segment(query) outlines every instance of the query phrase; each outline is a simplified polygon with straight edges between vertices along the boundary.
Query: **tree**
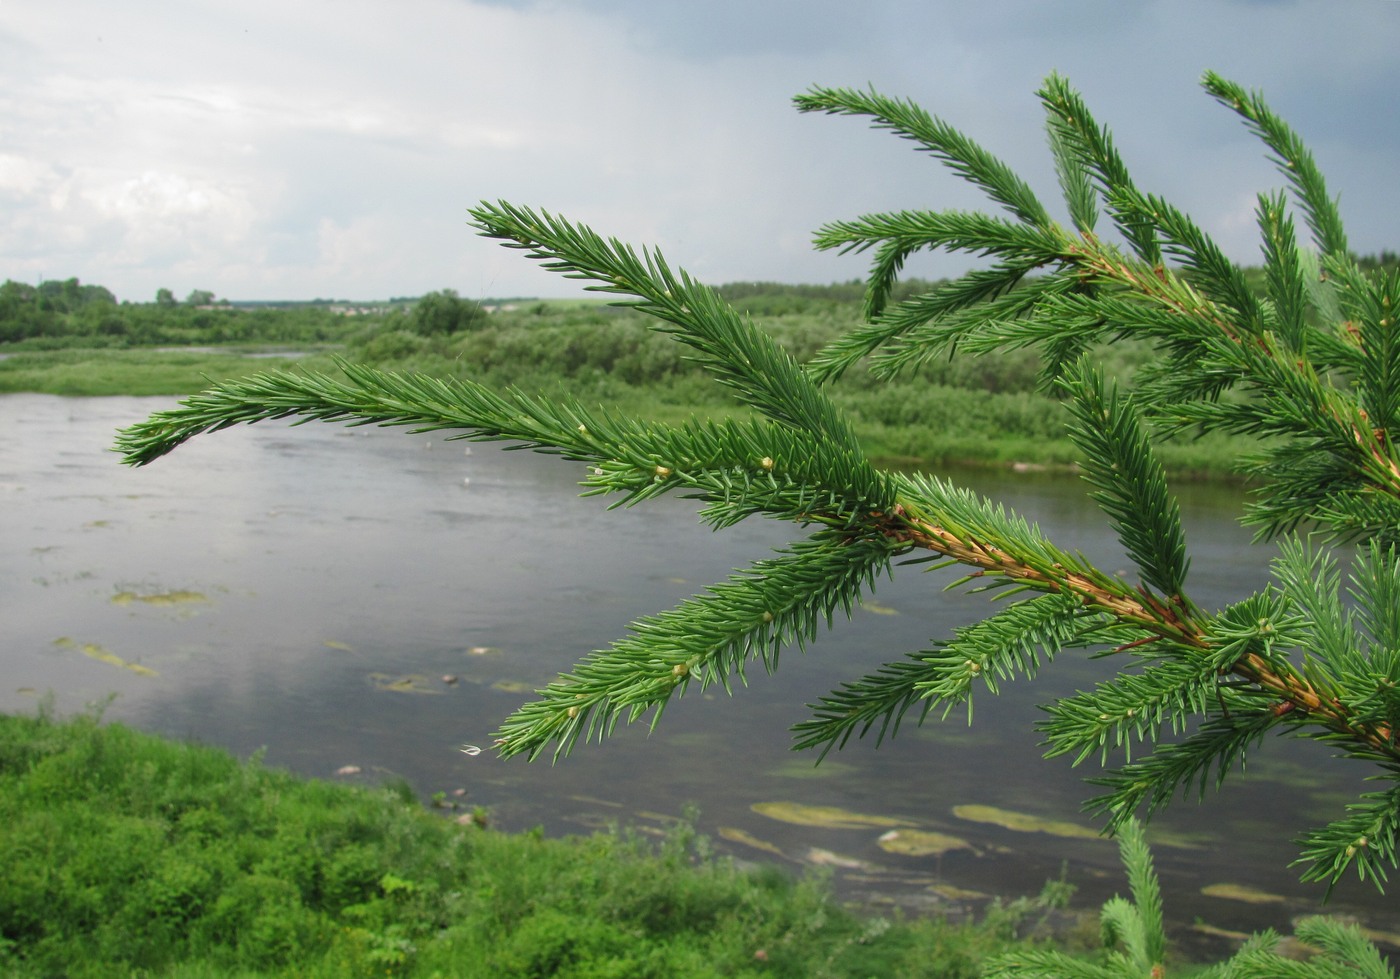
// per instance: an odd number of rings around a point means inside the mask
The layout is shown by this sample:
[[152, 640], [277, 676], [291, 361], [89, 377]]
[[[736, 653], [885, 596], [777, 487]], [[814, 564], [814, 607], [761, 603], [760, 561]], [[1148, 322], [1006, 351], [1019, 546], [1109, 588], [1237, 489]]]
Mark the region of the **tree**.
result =
[[177, 301], [172, 291], [167, 288], [161, 288], [157, 290], [155, 301], [158, 306], [164, 307], [168, 307], [176, 305]]
[[460, 298], [454, 289], [447, 289], [435, 292], [431, 292], [419, 299], [412, 309], [411, 322], [414, 331], [423, 336], [450, 335], [471, 330], [472, 324], [488, 315], [478, 303]]
[[86, 285], [80, 287], [78, 293], [80, 306], [86, 306], [98, 304], [103, 305], [116, 305], [116, 297], [108, 288], [98, 285]]
[[75, 276], [65, 280], [48, 280], [41, 282], [37, 289], [37, 293], [40, 307], [48, 311], [62, 313], [74, 311], [81, 303], [81, 287], [79, 281]]
[[[276, 372], [225, 382], [121, 433], [127, 462], [146, 464], [199, 433], [270, 418], [348, 420], [455, 432], [454, 438], [509, 440], [591, 464], [584, 488], [630, 505], [673, 491], [703, 500], [702, 518], [717, 529], [757, 515], [794, 522], [809, 534], [671, 610], [634, 622], [631, 635], [586, 657], [503, 723], [497, 744], [504, 755], [560, 754], [650, 713], [654, 725], [672, 696], [739, 678], [753, 659], [774, 670], [781, 647], [813, 641], [821, 622], [850, 609], [897, 560], [962, 565], [966, 581], [1004, 600], [998, 611], [825, 696], [797, 731], [798, 747], [840, 748], [854, 735], [892, 736], [909, 710], [946, 712], [1018, 673], [1030, 676], [1069, 649], [1116, 657], [1122, 670], [1097, 688], [1048, 706], [1042, 732], [1052, 754], [1118, 765], [1089, 780], [1104, 791], [1086, 804], [1112, 831], [1227, 773], [1270, 732], [1316, 739], [1367, 765], [1376, 785], [1301, 840], [1303, 878], [1333, 884], [1350, 869], [1379, 886], [1396, 862], [1400, 807], [1400, 451], [1399, 273], [1363, 273], [1349, 252], [1336, 204], [1301, 139], [1254, 94], [1211, 73], [1202, 84], [1267, 145], [1289, 187], [1257, 198], [1265, 268], [1263, 296], [1249, 289], [1238, 266], [1181, 210], [1135, 186], [1109, 135], [1066, 81], [1053, 74], [1039, 91], [1069, 223], [1056, 221], [1027, 184], [988, 151], [915, 105], [868, 91], [816, 88], [796, 99], [799, 110], [861, 116], [904, 137], [982, 189], [1006, 214], [906, 210], [829, 224], [817, 233], [817, 247], [873, 254], [865, 301], [868, 320], [801, 366], [723, 299], [651, 250], [639, 251], [547, 212], [488, 202], [470, 212], [480, 231], [645, 313], [757, 416], [752, 420], [661, 425], [562, 400], [344, 364], [339, 374]], [[1112, 573], [1049, 540], [1016, 515], [941, 478], [878, 470], [821, 385], [865, 357], [886, 377], [938, 356], [1021, 347], [1042, 351], [1044, 385], [1061, 396], [1085, 477], [1133, 564], [1131, 573]], [[1213, 430], [1257, 435], [1259, 449], [1246, 465], [1257, 489], [1243, 519], [1279, 544], [1270, 585], [1247, 599], [1212, 612], [1187, 590], [1188, 544], [1155, 448], [1157, 439]], [[890, 301], [905, 258], [926, 247], [983, 253], [991, 264], [904, 300]], [[1126, 391], [1104, 377], [1092, 356], [1097, 345], [1134, 337], [1155, 353]], [[1295, 209], [1313, 246], [1298, 240]]]
[[196, 289], [190, 292], [185, 301], [186, 305], [194, 307], [208, 306], [214, 304], [215, 300], [215, 295], [212, 291]]
[[48, 320], [53, 318], [40, 310], [37, 287], [12, 280], [6, 280], [0, 287], [0, 342], [10, 342], [43, 333]]

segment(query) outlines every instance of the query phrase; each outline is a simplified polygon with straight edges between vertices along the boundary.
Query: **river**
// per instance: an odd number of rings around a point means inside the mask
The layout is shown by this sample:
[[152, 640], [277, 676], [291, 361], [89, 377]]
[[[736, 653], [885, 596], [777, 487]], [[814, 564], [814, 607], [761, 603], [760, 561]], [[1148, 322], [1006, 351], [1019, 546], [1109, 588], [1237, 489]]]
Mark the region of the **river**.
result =
[[[579, 494], [580, 467], [549, 456], [376, 428], [265, 423], [198, 438], [149, 468], [125, 469], [110, 449], [115, 430], [169, 404], [169, 399], [0, 395], [0, 534], [8, 558], [0, 569], [0, 711], [32, 711], [46, 694], [65, 715], [108, 700], [104, 716], [151, 731], [225, 747], [307, 775], [368, 784], [402, 776], [423, 797], [485, 808], [497, 827], [575, 833], [616, 821], [653, 829], [694, 803], [702, 830], [736, 858], [830, 867], [841, 896], [868, 904], [962, 911], [993, 895], [1027, 894], [1064, 872], [1087, 907], [1126, 890], [1112, 841], [997, 825], [987, 807], [1092, 828], [1078, 808], [1094, 792], [1065, 761], [1040, 758], [1036, 705], [1088, 686], [1111, 665], [1066, 655], [1035, 681], [1007, 684], [999, 698], [979, 693], [972, 727], [962, 711], [905, 728], [883, 747], [856, 741], [815, 768], [813, 755], [789, 752], [789, 729], [821, 694], [981, 617], [986, 596], [942, 589], [957, 573], [899, 569], [850, 623], [839, 623], [806, 653], [787, 651], [774, 677], [755, 667], [731, 699], [718, 689], [673, 702], [654, 733], [638, 724], [553, 765], [462, 753], [462, 744], [489, 746], [492, 732], [515, 705], [585, 653], [623, 635], [630, 619], [666, 608], [801, 533], [796, 527], [755, 520], [716, 534], [697, 523], [694, 503], [668, 498], [618, 512]], [[1291, 837], [1340, 813], [1366, 771], [1308, 743], [1273, 739], [1220, 792], [1179, 802], [1149, 828], [1173, 934], [1191, 942], [1208, 930], [1289, 929], [1291, 918], [1320, 910], [1321, 888], [1297, 884]], [[1217, 608], [1259, 587], [1271, 552], [1235, 523], [1242, 496], [1232, 488], [1186, 485], [1180, 491], [1193, 562], [1189, 586], [1198, 603]], [[1053, 540], [1116, 569], [1123, 559], [1111, 532], [1075, 477], [969, 472], [958, 477], [1035, 521]], [[906, 856], [880, 847], [888, 828], [803, 825], [813, 808], [834, 807], [956, 837], [962, 844], [940, 855]], [[1326, 908], [1384, 932], [1400, 932], [1400, 914], [1366, 885], [1347, 880]]]

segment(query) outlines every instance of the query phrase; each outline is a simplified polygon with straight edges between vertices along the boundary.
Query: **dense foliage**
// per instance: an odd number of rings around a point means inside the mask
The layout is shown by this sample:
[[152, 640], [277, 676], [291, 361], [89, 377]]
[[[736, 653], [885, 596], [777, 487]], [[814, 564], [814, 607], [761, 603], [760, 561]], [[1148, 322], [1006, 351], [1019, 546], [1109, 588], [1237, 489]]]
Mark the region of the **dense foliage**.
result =
[[975, 976], [985, 955], [1007, 948], [1034, 901], [994, 907], [978, 928], [923, 922], [864, 921], [841, 910], [817, 880], [795, 883], [775, 869], [741, 870], [714, 855], [686, 820], [676, 820], [660, 843], [622, 831], [564, 840], [505, 834], [431, 815], [404, 785], [373, 791], [299, 779], [211, 748], [177, 744], [84, 717], [59, 724], [44, 714], [34, 717], [0, 716], [0, 946], [0, 972], [9, 977], [214, 976], [294, 975], [332, 979], [361, 976], [541, 977], [639, 979], [647, 977], [766, 976], [792, 977]]
[[81, 285], [76, 278], [46, 281], [35, 287], [9, 280], [0, 286], [0, 344], [20, 344], [21, 350], [82, 346], [116, 347], [161, 344], [220, 344], [252, 341], [275, 342], [306, 342], [339, 338], [345, 334], [345, 320], [327, 305], [301, 304], [289, 308], [241, 309], [208, 303], [213, 294], [196, 292], [187, 302], [117, 303], [113, 294], [103, 286]]

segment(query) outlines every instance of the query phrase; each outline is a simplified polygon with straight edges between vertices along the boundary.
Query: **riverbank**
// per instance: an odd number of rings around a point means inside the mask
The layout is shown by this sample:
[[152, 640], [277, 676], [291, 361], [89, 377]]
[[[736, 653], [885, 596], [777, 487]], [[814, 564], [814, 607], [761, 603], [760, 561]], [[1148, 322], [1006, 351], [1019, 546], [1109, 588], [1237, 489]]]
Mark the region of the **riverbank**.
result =
[[0, 879], [0, 971], [9, 976], [252, 976], [679, 976], [976, 976], [987, 957], [1023, 941], [1047, 920], [1055, 894], [993, 905], [977, 924], [862, 917], [839, 907], [820, 877], [795, 880], [775, 868], [743, 867], [714, 855], [689, 821], [678, 818], [656, 839], [629, 829], [561, 839], [495, 832], [480, 810], [428, 812], [400, 780], [372, 789], [301, 779], [215, 749], [163, 740], [88, 715], [61, 722], [42, 711], [33, 716], [0, 715], [0, 841], [8, 867]]
[[[674, 343], [646, 332], [639, 318], [594, 311], [581, 336], [564, 335], [579, 324], [553, 323], [562, 312], [519, 328], [497, 325], [497, 332], [433, 341], [400, 332], [363, 332], [342, 343], [293, 348], [271, 346], [70, 348], [56, 350], [14, 349], [0, 358], [0, 393], [37, 393], [85, 397], [122, 395], [183, 397], [197, 393], [212, 382], [279, 368], [334, 371], [337, 355], [387, 369], [477, 379], [496, 386], [569, 393], [587, 404], [603, 404], [618, 412], [675, 424], [693, 417], [732, 418], [744, 413], [718, 384], [686, 367]], [[1025, 472], [1072, 469], [1079, 453], [1065, 434], [1065, 414], [1058, 402], [1033, 390], [1026, 365], [987, 365], [986, 373], [911, 377], [886, 383], [863, 377], [844, 379], [831, 387], [832, 398], [850, 414], [868, 453], [880, 464], [907, 468], [983, 467]], [[1240, 456], [1256, 446], [1250, 439], [1214, 435], [1163, 443], [1158, 451], [1169, 474], [1176, 479], [1236, 482]], [[789, 338], [805, 336], [799, 325], [789, 324], [778, 335]], [[589, 329], [618, 334], [606, 342], [590, 337]], [[553, 355], [559, 350], [573, 351], [566, 358]], [[611, 345], [621, 338], [623, 355]]]

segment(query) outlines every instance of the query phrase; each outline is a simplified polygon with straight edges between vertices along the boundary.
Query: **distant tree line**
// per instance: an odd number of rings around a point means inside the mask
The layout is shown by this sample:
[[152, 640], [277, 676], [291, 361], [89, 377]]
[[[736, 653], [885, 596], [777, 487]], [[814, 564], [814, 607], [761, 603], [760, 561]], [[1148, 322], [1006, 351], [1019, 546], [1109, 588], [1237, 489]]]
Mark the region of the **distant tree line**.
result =
[[[430, 353], [425, 342], [484, 332], [491, 334], [469, 345], [486, 365], [497, 366], [530, 348], [533, 365], [569, 375], [585, 369], [653, 376], [688, 370], [666, 344], [639, 339], [594, 335], [592, 328], [603, 328], [597, 317], [605, 309], [613, 316], [624, 311], [602, 306], [590, 315], [585, 333], [546, 335], [538, 332], [523, 344], [513, 315], [493, 325], [488, 305], [465, 298], [451, 288], [372, 304], [371, 316], [342, 316], [351, 303], [328, 300], [288, 303], [229, 303], [208, 290], [195, 289], [181, 302], [170, 289], [160, 288], [153, 303], [119, 302], [109, 289], [70, 278], [30, 284], [9, 280], [0, 285], [0, 344], [23, 342], [30, 347], [181, 345], [250, 342], [303, 342], [348, 341], [374, 359], [397, 359]], [[716, 288], [725, 301], [760, 319], [813, 317], [828, 327], [858, 314], [864, 295], [861, 280], [823, 285], [736, 281]], [[1357, 259], [1363, 270], [1400, 269], [1400, 253], [1387, 250]], [[892, 298], [896, 302], [932, 289], [937, 283], [911, 279], [897, 283]], [[568, 323], [552, 312], [545, 318], [557, 329], [578, 331], [582, 323]], [[799, 358], [811, 344], [795, 333], [785, 338]], [[525, 306], [526, 314], [539, 318], [551, 308], [539, 302]], [[1252, 283], [1263, 274], [1249, 268], [1245, 273]], [[489, 308], [502, 308], [506, 301], [494, 301]]]
[[325, 309], [240, 311], [225, 305], [212, 305], [212, 293], [193, 292], [195, 302], [175, 303], [164, 289], [154, 303], [117, 303], [111, 292], [100, 286], [85, 286], [72, 279], [61, 282], [45, 282], [36, 287], [8, 280], [0, 288], [0, 343], [21, 343], [30, 348], [219, 344], [254, 341], [303, 342], [335, 339], [345, 333], [344, 320]]
[[117, 346], [215, 344], [262, 341], [273, 342], [305, 342], [343, 340], [358, 329], [363, 313], [420, 337], [447, 337], [477, 329], [490, 315], [482, 304], [463, 298], [449, 288], [420, 297], [362, 306], [329, 300], [307, 302], [234, 304], [217, 298], [211, 290], [194, 289], [180, 302], [169, 288], [158, 289], [154, 303], [120, 303], [109, 289], [71, 279], [45, 281], [36, 286], [7, 279], [0, 287], [0, 344], [23, 342], [30, 348], [87, 346]]

